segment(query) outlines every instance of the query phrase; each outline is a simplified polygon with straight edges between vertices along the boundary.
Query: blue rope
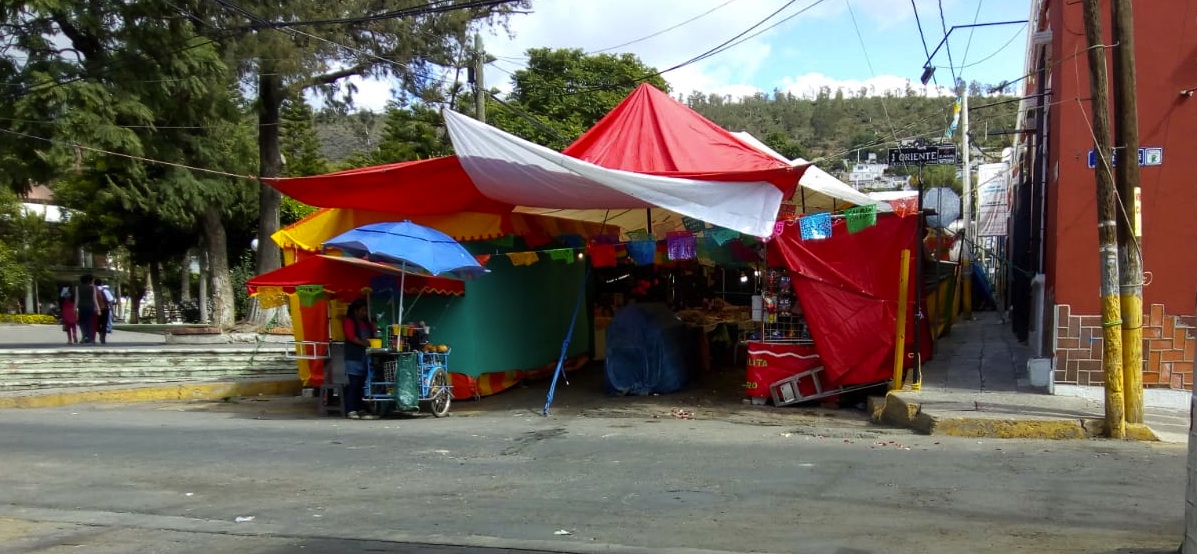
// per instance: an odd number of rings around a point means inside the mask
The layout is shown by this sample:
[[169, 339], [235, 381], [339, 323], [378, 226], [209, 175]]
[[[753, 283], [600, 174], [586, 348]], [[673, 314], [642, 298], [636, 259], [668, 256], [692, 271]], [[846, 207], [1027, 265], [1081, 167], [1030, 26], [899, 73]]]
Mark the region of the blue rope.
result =
[[563, 343], [561, 353], [547, 397], [545, 406], [542, 415], [547, 417], [553, 400], [557, 383], [563, 372], [563, 366], [576, 324], [582, 301], [585, 296], [587, 286], [590, 273], [588, 270], [585, 275], [578, 295], [576, 301], [568, 331]]

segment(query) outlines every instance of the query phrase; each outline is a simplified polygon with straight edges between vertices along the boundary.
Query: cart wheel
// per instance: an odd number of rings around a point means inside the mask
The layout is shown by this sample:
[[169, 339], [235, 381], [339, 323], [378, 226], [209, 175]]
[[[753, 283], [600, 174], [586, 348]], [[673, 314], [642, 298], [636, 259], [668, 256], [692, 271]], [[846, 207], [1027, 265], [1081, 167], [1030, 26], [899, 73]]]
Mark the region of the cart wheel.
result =
[[431, 413], [436, 417], [443, 417], [449, 412], [451, 401], [451, 389], [449, 385], [448, 374], [443, 368], [436, 370], [429, 379], [429, 392]]

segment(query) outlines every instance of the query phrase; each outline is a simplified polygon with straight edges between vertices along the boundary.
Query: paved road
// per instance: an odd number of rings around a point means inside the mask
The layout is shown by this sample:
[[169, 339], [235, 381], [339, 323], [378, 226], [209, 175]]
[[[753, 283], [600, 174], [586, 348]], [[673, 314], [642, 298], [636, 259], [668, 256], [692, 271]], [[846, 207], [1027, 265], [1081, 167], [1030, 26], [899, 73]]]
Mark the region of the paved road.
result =
[[465, 413], [451, 418], [360, 421], [303, 418], [253, 409], [214, 411], [186, 404], [149, 407], [82, 407], [1, 412], [0, 552], [59, 552], [83, 544], [88, 552], [249, 552], [265, 554], [301, 551], [485, 552], [484, 548], [574, 552], [632, 552], [689, 549], [860, 554], [890, 552], [1162, 552], [1175, 549], [1182, 531], [1185, 451], [1181, 446], [1097, 441], [1046, 442], [956, 440], [917, 436], [815, 417], [774, 426], [642, 417], [533, 416], [528, 410]]

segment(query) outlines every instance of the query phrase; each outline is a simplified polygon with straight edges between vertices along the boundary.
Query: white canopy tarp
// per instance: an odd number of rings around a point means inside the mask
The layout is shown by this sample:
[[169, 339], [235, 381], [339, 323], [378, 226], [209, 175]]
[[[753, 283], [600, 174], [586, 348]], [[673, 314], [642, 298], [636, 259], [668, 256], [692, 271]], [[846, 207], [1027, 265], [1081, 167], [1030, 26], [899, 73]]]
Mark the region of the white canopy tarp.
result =
[[[792, 200], [800, 209], [807, 213], [834, 210], [844, 203], [859, 206], [877, 204], [879, 211], [892, 211], [888, 204], [880, 203], [812, 164], [805, 172], [799, 182], [799, 187]], [[780, 161], [796, 166], [811, 163], [801, 158], [789, 160], [749, 133], [744, 131], [731, 133], [744, 143], [772, 156]]]
[[784, 194], [768, 182], [722, 182], [663, 177], [609, 169], [576, 159], [524, 140], [452, 111], [446, 111], [444, 117], [456, 153], [463, 167], [480, 192], [489, 198], [523, 207], [547, 209], [532, 212], [600, 222], [616, 211], [645, 219], [635, 212], [658, 208], [758, 237], [770, 236]]

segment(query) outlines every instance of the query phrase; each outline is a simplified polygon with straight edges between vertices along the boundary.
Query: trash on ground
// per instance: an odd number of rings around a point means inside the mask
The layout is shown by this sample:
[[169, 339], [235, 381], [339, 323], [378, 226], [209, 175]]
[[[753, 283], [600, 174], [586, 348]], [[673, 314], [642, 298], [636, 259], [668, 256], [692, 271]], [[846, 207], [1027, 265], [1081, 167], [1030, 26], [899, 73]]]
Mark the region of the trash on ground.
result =
[[559, 536], [572, 535], [572, 533], [566, 530], [562, 529], [562, 530], [555, 531], [554, 534], [555, 535]]
[[256, 516], [237, 516], [234, 521], [237, 523], [241, 523], [250, 522], [254, 520]]

